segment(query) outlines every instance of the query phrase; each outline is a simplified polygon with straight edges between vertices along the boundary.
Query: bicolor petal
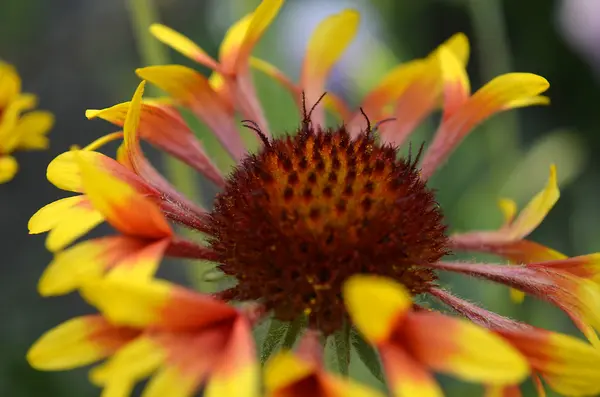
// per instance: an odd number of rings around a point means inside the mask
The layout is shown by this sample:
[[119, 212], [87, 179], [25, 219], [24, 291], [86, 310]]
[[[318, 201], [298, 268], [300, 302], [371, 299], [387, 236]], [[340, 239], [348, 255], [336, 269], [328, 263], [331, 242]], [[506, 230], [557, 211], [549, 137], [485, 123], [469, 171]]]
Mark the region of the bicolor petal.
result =
[[50, 182], [60, 189], [80, 193], [84, 193], [81, 172], [78, 161], [82, 161], [86, 163], [90, 166], [109, 173], [115, 177], [134, 187], [138, 191], [150, 195], [156, 195], [159, 193], [138, 176], [113, 159], [101, 153], [89, 150], [72, 150], [61, 154], [51, 161], [47, 169], [47, 177]]
[[245, 118], [255, 121], [260, 127], [263, 133], [268, 136], [269, 131], [265, 117], [257, 98], [250, 74], [249, 63], [252, 51], [281, 8], [284, 0], [262, 0], [254, 12], [244, 17], [230, 28], [221, 46], [219, 55], [225, 80], [225, 88], [228, 92], [229, 98], [233, 100], [235, 106]]
[[[426, 113], [426, 104], [431, 96], [435, 98], [434, 106], [437, 106], [441, 95], [442, 79], [439, 67], [438, 53], [440, 49], [444, 48], [455, 56], [463, 66], [467, 63], [469, 56], [469, 43], [467, 38], [462, 32], [454, 35], [425, 58], [404, 63], [396, 67], [386, 74], [375, 88], [369, 92], [362, 102], [361, 107], [372, 120], [380, 120], [390, 116], [382, 111], [389, 105], [398, 100], [408, 87], [417, 79], [417, 85], [413, 87], [409, 97], [417, 95], [421, 102], [420, 112]], [[353, 133], [360, 131], [361, 116], [359, 112], [351, 118], [344, 118], [349, 121], [348, 128]], [[434, 79], [436, 84], [432, 90], [426, 92], [422, 90], [429, 89]], [[434, 66], [436, 70], [433, 74], [430, 66]], [[401, 104], [408, 106], [406, 98]], [[411, 115], [412, 119], [416, 120], [420, 117]], [[430, 69], [425, 76], [423, 73], [426, 69]], [[433, 65], [426, 65], [433, 60]], [[401, 113], [407, 114], [408, 110]], [[409, 130], [408, 126], [403, 128]], [[414, 120], [411, 124], [416, 124]]]
[[255, 347], [251, 327], [247, 320], [240, 315], [233, 323], [226, 342], [220, 355], [219, 359], [212, 371], [211, 376], [204, 391], [205, 397], [235, 396], [258, 397], [261, 384], [260, 370], [260, 366], [257, 361]]
[[386, 340], [403, 318], [412, 305], [412, 299], [406, 290], [400, 285], [386, 278], [374, 276], [358, 275], [350, 278], [344, 283], [343, 292], [344, 301], [353, 323], [368, 340], [376, 344]]
[[561, 258], [554, 258], [543, 261], [539, 261], [535, 263], [529, 263], [528, 267], [532, 268], [560, 270], [581, 278], [589, 279], [597, 283], [600, 283], [600, 253], [596, 253], [592, 254], [584, 255], [569, 258], [565, 257]]
[[48, 331], [31, 347], [27, 354], [27, 361], [35, 368], [45, 370], [61, 370], [70, 369], [90, 364], [114, 354], [121, 347], [139, 335], [139, 331], [133, 329], [113, 326], [98, 314], [71, 319]]
[[159, 397], [167, 395], [174, 397], [191, 397], [195, 395], [200, 386], [204, 373], [193, 372], [183, 373], [172, 367], [166, 367], [160, 369], [151, 379], [144, 390], [142, 397]]
[[509, 73], [496, 77], [465, 101], [464, 95], [466, 91], [466, 74], [460, 72], [460, 62], [451, 51], [442, 52], [442, 63], [445, 91], [444, 117], [432, 143], [425, 155], [422, 165], [422, 175], [427, 179], [475, 126], [494, 114], [512, 108], [545, 103], [544, 100], [539, 99], [539, 95], [550, 87], [547, 80], [540, 76], [528, 73]]
[[570, 317], [578, 328], [594, 343], [598, 343], [598, 338], [593, 329], [600, 330], [600, 286], [593, 281], [575, 276], [564, 271], [547, 268], [537, 268], [524, 266], [447, 262], [439, 262], [434, 265], [435, 268], [464, 274], [504, 284], [549, 302], [561, 309]]
[[[325, 84], [333, 67], [353, 40], [358, 30], [360, 15], [356, 10], [345, 10], [323, 20], [313, 32], [308, 44], [300, 78], [300, 86], [305, 95], [307, 109], [311, 108], [325, 91]], [[322, 108], [316, 108], [312, 114], [312, 121], [317, 125], [324, 125], [324, 112]]]
[[414, 358], [401, 346], [389, 343], [385, 343], [378, 347], [389, 388], [394, 397], [410, 397], [414, 396], [431, 397], [442, 397], [443, 393], [433, 376], [424, 365]]
[[118, 277], [112, 277], [86, 283], [82, 289], [83, 296], [113, 322], [117, 324], [139, 327], [151, 326], [157, 329], [180, 331], [191, 330], [236, 317], [238, 313], [235, 309], [228, 305], [211, 297], [178, 287], [163, 281], [155, 280], [142, 283], [137, 283]]
[[85, 241], [57, 254], [54, 259], [46, 269], [39, 282], [38, 289], [41, 295], [48, 296], [66, 294], [78, 288], [88, 281], [99, 278], [112, 269], [111, 277], [126, 277], [131, 281], [145, 280], [153, 276], [168, 244], [168, 240], [164, 239], [151, 243], [140, 239], [123, 236], [111, 236]]
[[343, 379], [327, 373], [323, 369], [312, 363], [305, 360], [291, 352], [284, 352], [276, 355], [267, 362], [265, 369], [265, 386], [268, 397], [286, 397], [303, 396], [326, 397], [382, 397], [380, 393], [348, 379]]
[[[172, 231], [159, 207], [128, 184], [105, 171], [98, 168], [78, 156], [79, 152], [74, 154], [79, 164], [82, 182], [88, 198], [94, 207], [105, 216], [107, 222], [123, 233], [135, 236], [150, 238], [161, 238], [171, 236]], [[135, 207], [135, 211], [130, 210]]]
[[379, 129], [382, 140], [398, 146], [404, 143], [408, 137], [424, 118], [428, 116], [435, 108], [440, 96], [439, 91], [440, 75], [438, 62], [435, 57], [430, 57], [422, 63], [421, 70], [416, 73], [398, 98], [393, 106], [392, 120], [381, 125]]
[[442, 74], [442, 88], [444, 100], [444, 104], [442, 120], [446, 120], [450, 117], [468, 101], [471, 94], [470, 82], [464, 65], [458, 57], [449, 49], [442, 46], [436, 51]]
[[442, 302], [470, 320], [495, 332], [514, 346], [527, 360], [533, 371], [533, 379], [539, 396], [546, 395], [538, 375], [545, 379], [555, 390], [566, 395], [580, 396], [597, 394], [600, 387], [598, 383], [600, 367], [598, 363], [600, 353], [597, 348], [571, 336], [562, 335], [515, 321], [486, 310], [438, 288], [434, 288], [430, 292]]
[[130, 342], [117, 351], [111, 358], [101, 365], [94, 368], [90, 371], [90, 378], [93, 383], [100, 386], [104, 386], [105, 389], [126, 389], [140, 380], [149, 376], [163, 364], [167, 357], [168, 352], [160, 342], [148, 335], [143, 335]]
[[562, 394], [572, 396], [580, 396], [595, 395], [600, 393], [600, 351], [586, 343], [573, 337], [536, 328], [531, 327], [518, 330], [497, 330], [498, 334], [505, 338], [525, 356], [534, 370], [556, 391]]
[[276, 397], [285, 396], [285, 390], [291, 388], [290, 386], [297, 384], [308, 377], [313, 375], [316, 371], [316, 367], [315, 363], [302, 360], [291, 352], [281, 352], [271, 358], [265, 365], [265, 388], [268, 396]]
[[492, 333], [488, 330], [463, 320], [455, 319], [440, 313], [428, 312], [416, 312], [407, 315], [401, 329], [401, 336], [397, 343], [405, 345], [407, 350], [420, 362], [438, 372], [448, 373], [465, 380], [490, 384], [516, 384], [524, 380], [530, 373], [528, 364], [521, 354], [505, 341]]
[[464, 33], [456, 33], [438, 47], [438, 51], [440, 48], [444, 48], [452, 52], [452, 53], [460, 63], [463, 67], [467, 65], [469, 59], [470, 53], [470, 45], [469, 41], [467, 37]]
[[241, 159], [246, 153], [246, 149], [242, 141], [238, 130], [235, 124], [232, 112], [210, 85], [208, 81], [204, 76], [192, 69], [178, 65], [168, 65], [164, 66], [153, 66], [135, 70], [139, 76], [162, 89], [192, 111], [211, 129], [227, 151], [237, 160]]
[[104, 221], [104, 217], [100, 212], [93, 208], [86, 195], [78, 195], [57, 200], [43, 207], [34, 214], [29, 220], [28, 227], [30, 234], [37, 234], [49, 231], [46, 241], [46, 248], [53, 252], [61, 250], [79, 238]]
[[[377, 86], [369, 92], [362, 102], [361, 107], [371, 120], [380, 120], [389, 116], [382, 111], [401, 95], [406, 89], [412, 80], [421, 74], [426, 64], [424, 60], [414, 60], [397, 66], [385, 75]], [[364, 121], [362, 115], [359, 113], [353, 115], [348, 122], [348, 129], [355, 135], [362, 130]]]

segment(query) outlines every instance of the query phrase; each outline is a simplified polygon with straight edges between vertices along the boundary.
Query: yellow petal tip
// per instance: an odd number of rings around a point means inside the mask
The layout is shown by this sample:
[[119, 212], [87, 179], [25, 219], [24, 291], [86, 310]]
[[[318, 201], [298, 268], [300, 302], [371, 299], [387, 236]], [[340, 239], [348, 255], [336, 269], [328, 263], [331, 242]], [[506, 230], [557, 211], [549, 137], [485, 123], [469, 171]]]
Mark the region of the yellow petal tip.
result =
[[88, 119], [92, 119], [96, 117], [100, 114], [102, 110], [96, 109], [87, 109], [85, 112], [85, 117]]
[[344, 300], [349, 313], [358, 329], [373, 343], [379, 343], [387, 338], [399, 319], [412, 306], [412, 300], [410, 295], [403, 286], [387, 278], [369, 275], [355, 275], [347, 280], [343, 287]]

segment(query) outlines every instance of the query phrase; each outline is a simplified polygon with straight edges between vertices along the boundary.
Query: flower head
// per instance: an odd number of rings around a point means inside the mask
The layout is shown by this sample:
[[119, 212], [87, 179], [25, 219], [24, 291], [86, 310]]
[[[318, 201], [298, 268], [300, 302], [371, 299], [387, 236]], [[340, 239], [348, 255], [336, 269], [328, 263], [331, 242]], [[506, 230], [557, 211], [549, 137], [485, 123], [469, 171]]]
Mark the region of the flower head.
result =
[[414, 294], [424, 293], [435, 281], [436, 275], [426, 267], [447, 253], [447, 239], [442, 215], [433, 194], [419, 177], [416, 165], [419, 159], [397, 159], [395, 148], [379, 144], [370, 130], [353, 139], [344, 127], [326, 130], [312, 125], [309, 112], [298, 132], [284, 139], [265, 140], [263, 149], [245, 159], [232, 174], [224, 191], [217, 198], [207, 223], [210, 247], [216, 252], [223, 272], [238, 278], [238, 284], [230, 293], [233, 300], [260, 300], [279, 320], [290, 321], [306, 313], [310, 326], [329, 334], [338, 330], [346, 319], [341, 296], [341, 285], [351, 274], [368, 273], [385, 275], [401, 281]]
[[[87, 360], [113, 357], [92, 375], [93, 380], [120, 397], [128, 392], [134, 382], [155, 372], [145, 394], [188, 396], [204, 385], [207, 395], [255, 396], [259, 382], [251, 327], [267, 317], [271, 321], [261, 357], [267, 359], [275, 346], [292, 347], [305, 324], [308, 329], [295, 353], [288, 351], [267, 363], [264, 385], [269, 396], [325, 395], [372, 396], [376, 393], [326, 373], [320, 358], [332, 345], [340, 373], [348, 374], [351, 344], [375, 375], [386, 379], [394, 396], [442, 395], [432, 373], [448, 373], [466, 381], [484, 383], [494, 390], [514, 390], [530, 373], [560, 392], [576, 395], [596, 394], [600, 369], [597, 350], [583, 341], [517, 323], [461, 300], [438, 285], [438, 273], [446, 271], [486, 279], [543, 299], [565, 311], [592, 342], [597, 342], [596, 329], [600, 329], [600, 289], [595, 255], [568, 258], [525, 237], [538, 226], [559, 197], [555, 167], [551, 165], [549, 182], [517, 216], [513, 202], [502, 201], [507, 223], [497, 230], [452, 234], [428, 180], [476, 125], [503, 110], [549, 103], [542, 94], [550, 86], [544, 78], [530, 73], [510, 73], [497, 77], [472, 94], [465, 67], [470, 49], [465, 35], [457, 34], [424, 58], [396, 67], [365, 97], [361, 108], [352, 111], [341, 97], [322, 93], [330, 70], [355, 35], [359, 21], [358, 12], [349, 9], [324, 20], [310, 39], [299, 84], [292, 81], [271, 63], [251, 56], [251, 51], [281, 7], [283, 0], [263, 0], [256, 10], [233, 25], [227, 33], [216, 61], [186, 37], [163, 25], [153, 25], [150, 32], [176, 50], [214, 71], [210, 78], [181, 65], [153, 66], [136, 70], [142, 81], [131, 101], [86, 113], [89, 118], [102, 118], [123, 129], [83, 149], [59, 155], [48, 167], [49, 180], [60, 188], [81, 194], [44, 206], [30, 221], [31, 233], [50, 231], [46, 245], [57, 254], [39, 284], [42, 294], [64, 293], [77, 288], [102, 314], [94, 320], [107, 335], [127, 334], [113, 343], [97, 344]], [[213, 261], [218, 273], [236, 280], [236, 284], [210, 298], [152, 278], [163, 255]], [[211, 209], [204, 209], [178, 192], [144, 157], [140, 138], [185, 162], [220, 188]], [[267, 74], [290, 90], [301, 114], [298, 130], [285, 136], [271, 134], [252, 83], [250, 67]], [[222, 173], [177, 112], [178, 105], [187, 108], [211, 129], [237, 165], [231, 173]], [[402, 158], [397, 151], [417, 124], [442, 104], [442, 122], [431, 144]], [[54, 369], [46, 362], [60, 361], [60, 351], [52, 346], [63, 331], [53, 331], [32, 348], [29, 358], [35, 367]], [[451, 252], [485, 251], [511, 260], [511, 265], [455, 262], [447, 258]], [[431, 295], [471, 321], [461, 320], [414, 305], [413, 296]], [[120, 234], [68, 246], [104, 219]], [[239, 114], [259, 145], [255, 152], [246, 147], [235, 120]], [[167, 92], [171, 98], [141, 99], [146, 80]], [[96, 151], [106, 142], [124, 138], [115, 160]], [[202, 233], [202, 243], [178, 236], [171, 222]], [[95, 341], [96, 329], [77, 325], [80, 335], [72, 341]], [[336, 113], [344, 123], [332, 128], [324, 124], [325, 109]], [[72, 358], [66, 362], [80, 364], [86, 360]], [[578, 357], [559, 353], [560, 348]]]
[[48, 140], [46, 135], [54, 123], [54, 119], [51, 113], [39, 110], [29, 111], [36, 107], [37, 99], [35, 95], [21, 92], [21, 80], [14, 67], [0, 60], [0, 183], [9, 182], [18, 171], [18, 165], [12, 153], [19, 150], [40, 150], [48, 148]]

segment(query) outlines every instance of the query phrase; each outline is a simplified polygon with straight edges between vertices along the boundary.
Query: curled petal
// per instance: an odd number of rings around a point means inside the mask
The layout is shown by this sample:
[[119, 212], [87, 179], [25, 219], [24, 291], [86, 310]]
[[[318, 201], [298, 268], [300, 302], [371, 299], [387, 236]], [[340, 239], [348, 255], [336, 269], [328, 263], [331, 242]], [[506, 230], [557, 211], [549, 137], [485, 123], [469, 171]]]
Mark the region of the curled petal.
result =
[[123, 233], [136, 236], [150, 238], [160, 238], [171, 236], [172, 232], [164, 216], [157, 205], [141, 194], [125, 182], [104, 171], [99, 169], [82, 158], [78, 158], [82, 181], [88, 198], [94, 207], [105, 216], [107, 222]]
[[[323, 20], [314, 31], [309, 41], [301, 73], [300, 86], [306, 95], [306, 106], [310, 109], [324, 92], [326, 81], [333, 67], [353, 40], [357, 33], [360, 17], [359, 13], [354, 10], [345, 10]], [[312, 114], [312, 121], [317, 125], [324, 125], [324, 113], [322, 108], [316, 108]]]
[[551, 165], [549, 178], [544, 188], [534, 196], [515, 219], [516, 205], [511, 200], [501, 200], [500, 205], [506, 220], [505, 225], [498, 230], [492, 231], [476, 231], [452, 236], [451, 242], [455, 248], [464, 249], [485, 250], [485, 252], [497, 253], [517, 263], [526, 263], [532, 260], [537, 261], [544, 260], [535, 258], [556, 258], [563, 255], [533, 242], [526, 242], [522, 239], [530, 234], [543, 220], [559, 199], [560, 194], [557, 183], [556, 169], [555, 165]]
[[373, 343], [379, 343], [387, 339], [393, 331], [395, 327], [403, 318], [412, 305], [412, 299], [406, 290], [400, 285], [386, 278], [374, 276], [358, 275], [348, 279], [344, 285], [343, 290], [344, 301], [350, 316], [354, 324], [367, 339]]
[[228, 152], [237, 160], [245, 156], [246, 150], [234, 121], [233, 115], [221, 98], [212, 88], [205, 77], [192, 69], [178, 65], [167, 65], [165, 66], [153, 66], [139, 69], [135, 72], [142, 78], [151, 82], [168, 93], [183, 105], [189, 108], [212, 130]]
[[429, 367], [439, 372], [449, 373], [465, 380], [493, 384], [513, 384], [520, 383], [529, 373], [529, 367], [524, 358], [508, 343], [486, 329], [465, 321], [455, 319], [439, 313], [429, 312], [417, 312], [408, 314], [402, 327], [402, 340], [398, 343], [405, 343], [412, 355]]
[[101, 311], [112, 321], [117, 324], [141, 327], [152, 326], [158, 329], [184, 331], [198, 328], [233, 318], [238, 315], [236, 310], [224, 303], [207, 296], [174, 286], [166, 282], [155, 280], [144, 283], [137, 283], [121, 278], [110, 278], [86, 283], [82, 289], [82, 293], [87, 300]]
[[218, 69], [218, 64], [203, 50], [190, 39], [178, 32], [168, 27], [161, 24], [152, 24], [150, 27], [150, 33], [159, 40], [189, 58], [197, 62], [214, 70]]
[[43, 370], [62, 370], [75, 368], [89, 364], [104, 358], [112, 354], [125, 344], [136, 337], [140, 332], [127, 328], [113, 326], [99, 315], [79, 317], [69, 320], [46, 332], [30, 349], [27, 354], [27, 359], [32, 367]]
[[[204, 151], [201, 145], [183, 119], [175, 110], [164, 104], [149, 102], [144, 102], [141, 107], [141, 111], [139, 131], [140, 136], [161, 149], [171, 154], [205, 175], [209, 179], [220, 186], [224, 183], [222, 175]], [[103, 110], [86, 110], [86, 117], [91, 118], [99, 117], [116, 125], [123, 126], [131, 102], [125, 102]]]
[[536, 194], [532, 199], [520, 213], [517, 218], [508, 225], [503, 232], [507, 239], [513, 241], [526, 236], [532, 232], [543, 220], [548, 213], [558, 200], [560, 196], [557, 181], [556, 166], [551, 164], [550, 171], [550, 175], [547, 183], [543, 190]]
[[86, 195], [79, 195], [58, 200], [43, 207], [32, 216], [29, 221], [28, 226], [30, 234], [37, 234], [45, 232], [49, 232], [46, 240], [46, 248], [51, 251], [55, 252], [63, 249], [77, 239], [85, 234], [104, 221], [104, 217], [100, 212], [93, 208]]
[[193, 212], [200, 213], [204, 212], [192, 202], [186, 198], [161, 175], [156, 170], [145, 157], [139, 143], [138, 127], [140, 122], [142, 106], [142, 97], [146, 81], [142, 81], [138, 87], [130, 103], [125, 119], [123, 127], [124, 135], [124, 142], [118, 153], [120, 157], [127, 155], [127, 164], [132, 170], [158, 189], [171, 201], [178, 204], [182, 207], [188, 207]]

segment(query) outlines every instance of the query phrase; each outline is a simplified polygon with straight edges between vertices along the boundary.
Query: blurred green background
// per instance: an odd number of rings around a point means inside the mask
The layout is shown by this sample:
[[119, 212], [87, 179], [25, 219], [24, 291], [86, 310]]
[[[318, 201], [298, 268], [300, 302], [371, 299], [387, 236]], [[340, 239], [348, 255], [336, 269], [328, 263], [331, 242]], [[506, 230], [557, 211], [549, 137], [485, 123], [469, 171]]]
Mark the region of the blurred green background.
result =
[[[303, 50], [312, 29], [323, 17], [347, 7], [357, 7], [363, 15], [359, 37], [334, 72], [330, 88], [355, 103], [383, 74], [397, 63], [425, 55], [454, 32], [466, 32], [472, 41], [472, 54], [468, 69], [474, 89], [498, 74], [512, 71], [535, 72], [550, 80], [552, 106], [521, 110], [499, 115], [478, 128], [455, 153], [440, 173], [432, 181], [453, 230], [497, 227], [502, 219], [495, 203], [499, 197], [511, 197], [522, 205], [546, 183], [549, 163], [557, 163], [562, 198], [531, 238], [570, 255], [593, 252], [600, 247], [600, 213], [598, 208], [600, 158], [593, 154], [600, 152], [600, 44], [600, 1], [590, 0], [289, 0], [256, 52], [296, 78]], [[139, 29], [132, 27], [130, 3], [125, 0], [0, 0], [0, 58], [16, 65], [23, 78], [25, 90], [40, 95], [40, 108], [51, 110], [58, 120], [51, 134], [51, 149], [45, 152], [17, 154], [22, 169], [13, 182], [0, 186], [0, 288], [2, 300], [0, 307], [0, 396], [93, 396], [99, 393], [88, 383], [83, 370], [64, 373], [41, 373], [30, 369], [24, 359], [28, 346], [45, 330], [70, 317], [90, 311], [76, 295], [42, 300], [36, 293], [36, 281], [50, 258], [43, 245], [44, 236], [27, 236], [27, 219], [40, 207], [64, 195], [45, 180], [46, 163], [73, 144], [83, 145], [114, 129], [105, 123], [85, 120], [84, 109], [106, 107], [128, 99], [139, 81], [132, 70], [147, 63], [138, 45]], [[258, 0], [156, 0], [157, 17], [164, 23], [188, 35], [214, 56], [227, 26], [257, 5]], [[507, 288], [455, 277], [444, 279], [445, 285], [497, 312], [555, 330], [575, 332], [567, 317], [545, 304], [529, 298], [520, 307], [509, 303]], [[274, 83], [258, 75], [257, 87], [274, 131], [294, 130], [298, 120], [289, 95]], [[414, 144], [429, 139], [438, 119], [433, 115], [412, 138]], [[446, 380], [452, 395], [480, 395], [481, 389]], [[193, 63], [162, 47], [158, 55], [189, 66]], [[182, 281], [189, 280], [182, 267], [172, 266], [166, 274]], [[199, 134], [212, 149], [215, 143], [200, 125]], [[202, 188], [202, 201], [209, 202], [213, 191]], [[161, 158], [153, 152], [150, 157], [159, 165]], [[189, 183], [181, 189], [194, 191]]]

